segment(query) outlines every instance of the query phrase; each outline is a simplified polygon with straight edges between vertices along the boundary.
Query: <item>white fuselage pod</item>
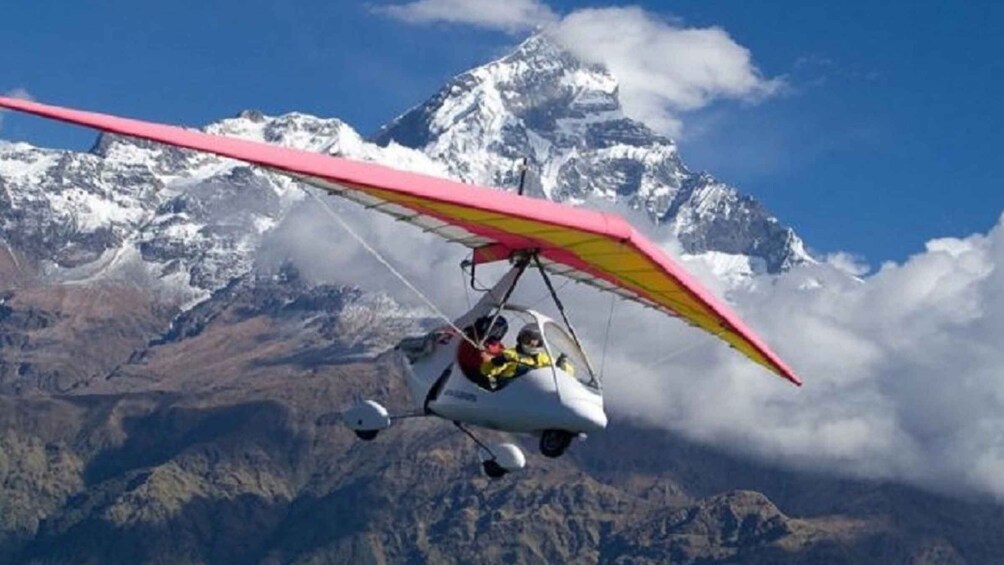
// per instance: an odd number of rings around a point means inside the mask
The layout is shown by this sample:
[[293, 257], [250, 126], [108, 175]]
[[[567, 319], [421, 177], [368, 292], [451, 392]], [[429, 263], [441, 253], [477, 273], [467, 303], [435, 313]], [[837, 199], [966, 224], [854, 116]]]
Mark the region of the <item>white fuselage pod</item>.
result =
[[[583, 381], [554, 365], [530, 369], [516, 377], [499, 380], [501, 386], [493, 391], [478, 385], [460, 370], [457, 355], [464, 338], [448, 327], [423, 337], [408, 340], [407, 353], [400, 355], [416, 406], [421, 410], [447, 419], [505, 431], [534, 433], [546, 430], [562, 430], [573, 433], [600, 431], [606, 427], [607, 419], [603, 407], [603, 398], [597, 382]], [[501, 302], [500, 298], [515, 278], [512, 270], [470, 311], [455, 321], [457, 327], [466, 328], [480, 317], [490, 314]], [[518, 315], [529, 323], [537, 324], [543, 330], [544, 344], [552, 359], [557, 359], [558, 343], [548, 337], [558, 338], [556, 325], [547, 317], [535, 311], [512, 307], [502, 313], [511, 317]], [[580, 363], [574, 370], [581, 376], [589, 363]], [[584, 353], [563, 351], [575, 358], [584, 360]], [[563, 347], [569, 349], [569, 340], [565, 339]]]
[[603, 407], [602, 395], [597, 391], [590, 389], [561, 370], [553, 367], [533, 369], [518, 377], [496, 391], [488, 391], [476, 385], [454, 367], [454, 373], [448, 377], [435, 399], [428, 404], [429, 410], [444, 418], [504, 431], [533, 433], [551, 429], [562, 430], [575, 433], [600, 431], [606, 427], [607, 419]]

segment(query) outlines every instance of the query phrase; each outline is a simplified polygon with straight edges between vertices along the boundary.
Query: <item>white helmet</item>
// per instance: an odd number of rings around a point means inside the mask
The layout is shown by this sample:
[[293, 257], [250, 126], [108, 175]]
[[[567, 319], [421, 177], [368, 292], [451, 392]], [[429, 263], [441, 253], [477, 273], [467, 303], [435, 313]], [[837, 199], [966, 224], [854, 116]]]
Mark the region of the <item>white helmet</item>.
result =
[[536, 355], [544, 350], [543, 343], [543, 339], [540, 331], [536, 324], [531, 323], [524, 326], [520, 331], [517, 338], [517, 349], [520, 353], [528, 355]]

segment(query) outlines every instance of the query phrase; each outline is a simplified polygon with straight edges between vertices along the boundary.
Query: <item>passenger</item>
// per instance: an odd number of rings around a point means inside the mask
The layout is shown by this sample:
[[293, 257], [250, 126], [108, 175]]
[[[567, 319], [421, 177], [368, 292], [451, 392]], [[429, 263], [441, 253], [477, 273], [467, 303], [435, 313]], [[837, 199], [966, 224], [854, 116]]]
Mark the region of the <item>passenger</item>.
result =
[[[462, 340], [457, 350], [457, 362], [462, 371], [468, 378], [484, 388], [489, 388], [489, 381], [482, 373], [480, 369], [484, 363], [503, 353], [504, 347], [501, 341], [508, 329], [508, 323], [504, 317], [483, 316], [477, 319], [475, 324], [466, 328], [464, 333], [469, 339]], [[481, 343], [482, 348], [478, 349], [471, 341]]]
[[552, 362], [543, 345], [543, 338], [537, 325], [532, 323], [524, 326], [518, 334], [516, 347], [503, 350], [502, 354], [486, 360], [481, 366], [481, 372], [488, 380], [492, 389], [498, 388], [499, 380], [518, 377], [533, 369], [551, 366]]

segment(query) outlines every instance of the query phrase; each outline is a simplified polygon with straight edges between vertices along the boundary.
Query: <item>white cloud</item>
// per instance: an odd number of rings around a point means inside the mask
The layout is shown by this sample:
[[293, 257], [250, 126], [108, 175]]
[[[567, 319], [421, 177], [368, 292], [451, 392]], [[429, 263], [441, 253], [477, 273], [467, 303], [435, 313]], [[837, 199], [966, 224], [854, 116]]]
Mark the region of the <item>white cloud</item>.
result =
[[711, 342], [656, 369], [648, 365], [658, 351], [694, 343], [693, 332], [659, 331], [667, 326], [646, 312], [614, 326], [633, 337], [621, 343], [607, 386], [614, 406], [643, 420], [705, 442], [736, 449], [773, 461], [855, 476], [896, 480], [942, 491], [989, 493], [1004, 500], [1004, 350], [999, 345], [1004, 319], [1004, 218], [986, 235], [930, 241], [925, 251], [900, 264], [888, 263], [864, 280], [847, 274], [844, 265], [825, 263], [803, 266], [775, 279], [762, 279], [749, 289], [734, 289], [728, 294], [747, 321], [793, 365], [807, 383], [800, 389], [786, 386], [734, 353]]
[[412, 281], [440, 307], [450, 312], [462, 310], [465, 304], [463, 283], [458, 272], [458, 265], [465, 255], [465, 248], [445, 244], [438, 236], [421, 232], [416, 228], [314, 189], [325, 204], [308, 197], [291, 210], [280, 225], [269, 233], [260, 250], [259, 265], [268, 271], [290, 260], [310, 281], [354, 284], [370, 291], [386, 292], [408, 306], [423, 307], [423, 303], [330, 216], [335, 213], [407, 278]]
[[[33, 96], [24, 88], [17, 88], [3, 92], [4, 97], [16, 98], [26, 100], [34, 100]], [[0, 128], [3, 124], [3, 117], [7, 110], [0, 109]]]
[[479, 27], [515, 32], [532, 29], [555, 20], [556, 16], [549, 7], [536, 0], [509, 0], [502, 2], [495, 0], [418, 0], [410, 3], [376, 8], [376, 11], [407, 22], [419, 24], [443, 22], [472, 25]]
[[585, 61], [603, 65], [618, 79], [622, 104], [627, 114], [664, 133], [679, 136], [682, 132], [681, 114], [704, 107], [718, 99], [758, 101], [779, 91], [783, 85], [781, 79], [765, 79], [753, 63], [750, 51], [733, 40], [727, 32], [718, 27], [694, 28], [658, 16], [637, 7], [581, 9], [560, 17], [544, 4], [535, 0], [508, 2], [449, 0], [422, 0], [408, 4], [386, 7], [379, 10], [410, 23], [453, 22], [511, 31], [541, 28], [561, 45]]
[[721, 28], [687, 28], [659, 18], [637, 7], [580, 10], [569, 14], [547, 32], [568, 49], [584, 60], [606, 66], [621, 85], [621, 100], [627, 113], [655, 128], [673, 134], [681, 133], [680, 114], [706, 106], [715, 100], [725, 98], [755, 101], [777, 92], [782, 85], [778, 79], [766, 80], [753, 63], [750, 51], [737, 43]]
[[11, 98], [15, 98], [25, 100], [34, 100], [34, 98], [25, 88], [18, 88], [12, 89], [4, 92], [3, 96]]
[[[659, 314], [625, 302], [617, 303], [605, 362], [602, 348], [610, 298], [582, 285], [567, 284], [560, 291], [574, 322], [589, 344], [595, 364], [606, 366], [605, 387], [611, 412], [706, 443], [786, 466], [815, 469], [844, 475], [900, 481], [939, 491], [989, 494], [1004, 500], [1004, 348], [999, 346], [1004, 324], [1004, 216], [989, 234], [931, 241], [925, 251], [900, 264], [889, 262], [868, 276], [848, 254], [824, 263], [802, 266], [780, 277], [762, 277], [749, 287], [729, 288], [696, 260], [686, 266], [718, 294], [726, 295], [743, 317], [806, 380], [803, 388], [792, 387], [712, 337]], [[309, 200], [273, 237], [269, 254], [294, 260], [315, 278], [384, 290], [412, 306], [420, 303]], [[471, 299], [457, 265], [466, 251], [395, 221], [340, 202], [341, 213], [448, 314], [460, 314]], [[535, 276], [529, 276], [514, 300], [547, 308], [546, 293]]]
[[837, 269], [850, 275], [859, 277], [867, 274], [871, 269], [862, 257], [846, 252], [836, 252], [828, 255], [825, 259], [826, 262]]

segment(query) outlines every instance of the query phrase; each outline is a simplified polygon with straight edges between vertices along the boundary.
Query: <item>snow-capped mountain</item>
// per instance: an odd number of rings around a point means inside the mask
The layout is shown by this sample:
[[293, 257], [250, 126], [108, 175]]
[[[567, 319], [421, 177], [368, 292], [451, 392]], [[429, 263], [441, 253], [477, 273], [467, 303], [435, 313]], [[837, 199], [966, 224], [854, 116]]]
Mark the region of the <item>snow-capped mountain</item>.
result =
[[408, 111], [375, 134], [374, 141], [384, 146], [392, 141], [420, 150], [448, 167], [451, 174], [466, 181], [492, 186], [511, 187], [518, 183], [519, 163], [527, 157], [532, 171], [526, 189], [559, 201], [581, 202], [593, 198], [622, 202], [645, 213], [679, 240], [685, 252], [692, 254], [716, 253], [751, 258], [755, 270], [778, 272], [810, 258], [797, 235], [769, 214], [759, 203], [704, 173], [691, 172], [681, 161], [675, 143], [624, 115], [618, 96], [618, 82], [604, 68], [583, 63], [544, 36], [539, 34], [525, 41], [514, 53], [455, 77], [427, 102]]
[[[168, 301], [187, 308], [251, 271], [262, 237], [281, 222], [292, 207], [306, 196], [301, 186], [291, 179], [234, 161], [117, 136], [103, 135], [89, 154], [40, 149], [24, 144], [0, 144], [0, 240], [38, 267], [46, 281], [76, 284], [102, 279], [153, 287]], [[397, 167], [442, 176], [447, 172], [423, 154], [401, 147], [381, 148], [366, 142], [344, 122], [294, 114], [268, 118], [253, 111], [206, 127], [209, 132], [364, 160], [392, 163]]]
[[[513, 187], [519, 176], [518, 164], [525, 155], [531, 161], [528, 194], [576, 203], [623, 204], [644, 212], [662, 239], [676, 238], [685, 252], [707, 262], [716, 275], [735, 280], [761, 272], [777, 272], [809, 258], [796, 234], [767, 213], [756, 201], [704, 174], [693, 173], [682, 164], [675, 143], [622, 114], [616, 80], [602, 68], [584, 64], [540, 35], [525, 41], [513, 54], [454, 78], [436, 96], [385, 126], [370, 143], [338, 119], [323, 119], [297, 113], [272, 118], [250, 110], [206, 127], [208, 132], [382, 163], [388, 166], [500, 187]], [[297, 182], [235, 161], [106, 134], [88, 154], [41, 149], [24, 144], [0, 143], [0, 242], [31, 263], [46, 282], [74, 284], [108, 279], [153, 289], [167, 302], [186, 310], [253, 269], [260, 243], [306, 195]]]

